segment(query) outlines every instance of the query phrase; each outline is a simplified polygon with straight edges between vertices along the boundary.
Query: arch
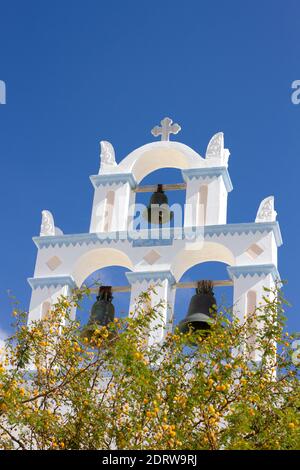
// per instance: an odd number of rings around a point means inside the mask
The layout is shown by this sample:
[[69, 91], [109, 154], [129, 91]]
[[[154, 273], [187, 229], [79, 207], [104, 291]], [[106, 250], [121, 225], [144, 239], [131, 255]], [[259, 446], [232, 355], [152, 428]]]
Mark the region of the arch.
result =
[[118, 171], [128, 173], [132, 173], [138, 183], [146, 176], [150, 173], [158, 169], [167, 168], [173, 168], [184, 169], [201, 167], [205, 166], [205, 160], [197, 153], [189, 147], [179, 142], [169, 142], [160, 141], [147, 144], [135, 150], [126, 157], [118, 166]]
[[[125, 274], [128, 272], [128, 268], [114, 265], [103, 267], [90, 274], [82, 283], [94, 288], [94, 290], [90, 296], [84, 296], [80, 303], [80, 309], [74, 309], [74, 316], [81, 325], [85, 325], [89, 321], [92, 307], [97, 297], [98, 289], [100, 285], [112, 285], [115, 287], [121, 285], [128, 285], [128, 280]], [[129, 311], [131, 293], [129, 289], [127, 292], [113, 292], [112, 303], [115, 309], [115, 317], [118, 318], [127, 316]]]
[[[202, 279], [209, 279], [214, 280], [227, 278], [227, 264], [223, 262], [211, 260], [192, 264], [182, 275], [178, 280], [179, 281], [185, 283], [193, 282], [194, 283]], [[177, 326], [179, 322], [185, 318], [189, 310], [189, 306], [192, 298], [195, 294], [195, 287], [187, 287], [184, 289], [173, 289], [174, 293], [173, 310], [174, 314], [173, 317], [173, 326]], [[218, 311], [226, 311], [227, 308], [231, 308], [233, 296], [233, 286], [228, 287], [226, 286], [221, 286], [216, 289], [213, 289], [214, 294]]]
[[119, 250], [112, 248], [101, 248], [92, 250], [82, 255], [77, 261], [74, 267], [72, 274], [73, 278], [79, 288], [86, 278], [94, 272], [100, 269], [105, 267], [118, 265], [132, 270], [133, 264], [130, 258], [123, 252]]
[[233, 265], [235, 262], [233, 254], [228, 248], [221, 244], [213, 242], [202, 242], [198, 249], [188, 249], [186, 248], [179, 252], [175, 258], [173, 263], [171, 266], [171, 270], [177, 282], [186, 271], [195, 265], [198, 264], [211, 261], [222, 262], [229, 265]]

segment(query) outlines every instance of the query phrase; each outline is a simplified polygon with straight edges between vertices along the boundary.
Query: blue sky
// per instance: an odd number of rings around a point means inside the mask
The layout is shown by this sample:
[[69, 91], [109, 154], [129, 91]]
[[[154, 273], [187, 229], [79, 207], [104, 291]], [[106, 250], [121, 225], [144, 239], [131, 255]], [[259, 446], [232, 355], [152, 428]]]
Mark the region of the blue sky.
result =
[[[114, 145], [118, 161], [135, 148], [153, 140], [149, 130], [167, 114], [183, 127], [176, 139], [190, 146], [203, 155], [209, 139], [215, 132], [224, 131], [226, 147], [231, 151], [229, 171], [234, 187], [228, 201], [228, 223], [253, 222], [259, 203], [265, 197], [273, 193], [284, 242], [279, 252], [279, 268], [282, 278], [287, 279], [286, 296], [293, 306], [288, 313], [290, 330], [300, 330], [299, 304], [298, 300], [299, 236], [300, 107], [291, 103], [291, 83], [299, 77], [300, 4], [295, 0], [271, 0], [244, 2], [233, 0], [146, 1], [142, 0], [114, 1], [7, 1], [0, 0], [0, 80], [5, 80], [7, 88], [7, 105], [0, 105], [0, 194], [1, 216], [0, 273], [0, 328], [8, 330], [10, 306], [6, 291], [10, 289], [26, 310], [31, 292], [26, 280], [33, 274], [36, 250], [31, 238], [39, 232], [42, 208], [53, 211], [56, 224], [66, 233], [88, 232], [93, 192], [88, 176], [98, 171], [98, 146], [100, 140], [110, 140]], [[224, 265], [195, 267], [186, 276], [195, 279], [200, 276], [218, 277], [226, 275]], [[176, 302], [176, 316], [182, 317], [189, 291]], [[103, 274], [114, 278], [115, 283], [123, 283], [123, 270], [108, 270]], [[125, 297], [116, 300], [117, 308], [123, 308], [127, 301]], [[166, 180], [164, 172], [146, 179], [157, 182], [157, 177]], [[178, 181], [178, 172], [174, 171], [168, 178]]]

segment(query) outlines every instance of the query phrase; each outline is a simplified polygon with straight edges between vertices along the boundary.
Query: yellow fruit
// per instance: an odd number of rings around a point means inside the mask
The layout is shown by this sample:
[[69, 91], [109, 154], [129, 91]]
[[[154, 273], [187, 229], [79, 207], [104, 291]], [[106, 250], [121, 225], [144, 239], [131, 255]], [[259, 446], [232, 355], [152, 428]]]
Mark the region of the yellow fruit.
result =
[[8, 411], [6, 410], [8, 409], [6, 404], [5, 403], [1, 403], [3, 404], [0, 404], [0, 410], [4, 412]]

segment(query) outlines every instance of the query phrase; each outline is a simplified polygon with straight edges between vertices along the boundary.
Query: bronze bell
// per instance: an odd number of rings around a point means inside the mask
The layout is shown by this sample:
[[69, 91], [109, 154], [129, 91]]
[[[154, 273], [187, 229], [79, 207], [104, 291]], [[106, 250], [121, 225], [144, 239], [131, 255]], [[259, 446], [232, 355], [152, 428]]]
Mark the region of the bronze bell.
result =
[[217, 308], [216, 304], [216, 300], [213, 291], [213, 285], [211, 281], [202, 281], [198, 283], [195, 295], [191, 299], [187, 315], [178, 325], [179, 331], [183, 333], [187, 333], [191, 327], [194, 331], [200, 330], [209, 330], [215, 316]]
[[111, 286], [100, 286], [96, 302], [93, 304], [90, 315], [89, 321], [87, 326], [95, 325], [104, 326], [113, 321], [114, 321], [115, 309], [112, 303], [113, 296], [112, 295], [112, 290]]
[[162, 225], [168, 222], [173, 219], [174, 214], [170, 209], [168, 203], [168, 199], [166, 195], [163, 190], [163, 185], [158, 183], [157, 190], [151, 196], [149, 205], [143, 215], [146, 220], [151, 224], [157, 224]]

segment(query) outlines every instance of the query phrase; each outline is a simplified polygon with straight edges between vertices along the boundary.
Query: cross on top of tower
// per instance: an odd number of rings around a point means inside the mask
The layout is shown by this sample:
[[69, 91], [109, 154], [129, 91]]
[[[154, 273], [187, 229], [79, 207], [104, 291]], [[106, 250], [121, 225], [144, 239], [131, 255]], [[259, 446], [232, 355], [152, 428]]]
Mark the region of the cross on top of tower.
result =
[[152, 135], [156, 137], [160, 135], [161, 135], [161, 140], [164, 141], [169, 141], [170, 134], [177, 134], [181, 129], [181, 128], [177, 123], [173, 123], [172, 119], [165, 117], [161, 122], [161, 127], [159, 126], [155, 126], [151, 131]]

